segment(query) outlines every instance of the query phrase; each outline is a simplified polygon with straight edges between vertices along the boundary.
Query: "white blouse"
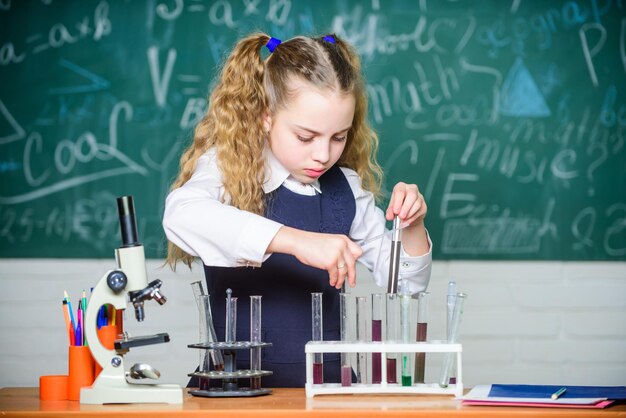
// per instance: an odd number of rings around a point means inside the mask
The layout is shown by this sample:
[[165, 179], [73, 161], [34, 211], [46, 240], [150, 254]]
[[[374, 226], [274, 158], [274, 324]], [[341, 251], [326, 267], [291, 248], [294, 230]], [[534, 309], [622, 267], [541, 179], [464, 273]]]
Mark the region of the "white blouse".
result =
[[[163, 226], [168, 239], [188, 254], [199, 257], [205, 265], [226, 267], [259, 266], [272, 254], [266, 253], [267, 248], [282, 224], [258, 215], [230, 206], [223, 185], [222, 176], [217, 163], [216, 151], [212, 149], [199, 158], [194, 174], [183, 186], [172, 191], [166, 199]], [[356, 212], [348, 237], [361, 246], [364, 254], [357, 260], [371, 271], [377, 284], [386, 289], [388, 280], [391, 245], [391, 233], [386, 230], [384, 212], [375, 205], [373, 194], [362, 189], [360, 178], [354, 170], [341, 167], [355, 197]], [[421, 256], [411, 257], [402, 249], [400, 258], [399, 277], [411, 294], [425, 290], [430, 279], [432, 260], [432, 243], [429, 236], [429, 252]], [[266, 154], [264, 193], [270, 193], [282, 185], [295, 193], [310, 195], [321, 192], [318, 180], [311, 184], [303, 184], [292, 178], [289, 173], [276, 159], [268, 148]], [[382, 238], [362, 243], [382, 234]]]

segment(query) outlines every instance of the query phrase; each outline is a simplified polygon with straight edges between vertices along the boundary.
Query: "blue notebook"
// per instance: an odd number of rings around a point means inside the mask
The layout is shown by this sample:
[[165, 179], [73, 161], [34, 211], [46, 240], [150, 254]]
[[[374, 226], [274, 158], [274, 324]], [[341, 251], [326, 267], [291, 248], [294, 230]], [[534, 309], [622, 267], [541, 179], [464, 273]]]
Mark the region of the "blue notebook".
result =
[[560, 385], [527, 385], [505, 384], [492, 384], [489, 397], [529, 398], [548, 398], [562, 387], [566, 387], [567, 391], [558, 399], [577, 398], [605, 398], [611, 400], [626, 400], [626, 386], [582, 386]]

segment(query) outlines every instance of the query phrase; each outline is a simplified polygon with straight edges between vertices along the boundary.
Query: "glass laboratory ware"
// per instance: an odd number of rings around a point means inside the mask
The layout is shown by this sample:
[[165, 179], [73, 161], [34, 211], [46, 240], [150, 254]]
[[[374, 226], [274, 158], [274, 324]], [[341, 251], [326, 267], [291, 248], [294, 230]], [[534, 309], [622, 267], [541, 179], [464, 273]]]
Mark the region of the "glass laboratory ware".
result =
[[[429, 292], [420, 292], [418, 295], [418, 313], [417, 317], [416, 340], [418, 342], [427, 342], [428, 311], [428, 306]], [[425, 383], [425, 361], [426, 353], [420, 352], [415, 355], [414, 383]]]
[[[200, 342], [205, 343], [213, 343], [218, 341], [213, 321], [211, 308], [210, 304], [209, 295], [205, 294], [201, 282], [198, 281], [191, 283], [192, 289], [200, 314], [199, 320], [200, 328]], [[210, 357], [213, 362], [213, 366], [216, 371], [223, 371], [224, 367], [224, 362], [221, 350], [214, 349], [209, 351]], [[209, 358], [202, 359], [206, 353], [202, 353], [201, 356], [201, 366], [206, 360], [206, 371], [208, 371], [208, 365]]]
[[[373, 342], [377, 342], [382, 341], [382, 326], [383, 316], [385, 309], [385, 295], [380, 293], [371, 294], [372, 330], [372, 336], [371, 338]], [[381, 353], [372, 353], [372, 383], [377, 384], [381, 383], [381, 372], [382, 368], [381, 361]]]
[[[340, 338], [342, 342], [347, 342], [349, 339], [349, 332], [348, 319], [349, 303], [351, 299], [350, 295], [344, 293], [340, 293]], [[341, 352], [341, 386], [351, 386], [352, 376], [352, 371], [350, 363], [350, 353]]]
[[[447, 341], [449, 344], [456, 343], [458, 339], [460, 324], [464, 305], [467, 295], [464, 293], [457, 293], [454, 308], [453, 315], [451, 321], [451, 326], [447, 337]], [[454, 353], [445, 353], [439, 384], [443, 389], [449, 386], [449, 379], [452, 367]]]
[[[207, 318], [210, 314], [210, 306], [209, 295], [198, 295], [197, 298], [199, 313], [199, 323], [200, 343], [208, 343], [212, 342], [209, 337], [209, 333], [207, 331]], [[210, 352], [214, 350], [202, 350], [200, 353], [199, 372], [210, 372]], [[198, 382], [199, 388], [205, 390], [209, 388], [209, 378], [198, 377]]]
[[[402, 343], [410, 343], [411, 326], [410, 328], [411, 323], [410, 319], [411, 315], [411, 301], [412, 299], [410, 294], [400, 294], [400, 306], [401, 316], [400, 320], [401, 336]], [[403, 353], [401, 357], [401, 378], [402, 386], [412, 386], [412, 379], [411, 375], [412, 371], [412, 362], [413, 354]]]
[[[312, 301], [312, 341], [323, 341], [323, 328], [322, 305], [322, 293], [311, 293]], [[313, 384], [323, 384], [323, 353], [315, 353], [313, 363]]]
[[[386, 296], [386, 336], [385, 341], [392, 342], [399, 342], [400, 314], [399, 298], [397, 294], [388, 294]], [[397, 353], [387, 353], [387, 360], [386, 364], [387, 370], [387, 383], [397, 383]]]
[[201, 281], [191, 282], [192, 291], [194, 296], [194, 300], [195, 300], [198, 305], [199, 303], [199, 298], [200, 296], [205, 294], [202, 285]]
[[[232, 296], [232, 290], [227, 288], [226, 309], [226, 319], [225, 342], [228, 343], [232, 343], [236, 342], [237, 314], [237, 298]], [[225, 365], [225, 372], [236, 372], [236, 360], [235, 350], [230, 350], [224, 350], [223, 354]], [[224, 390], [237, 391], [237, 379], [224, 379], [223, 384]]]
[[393, 294], [397, 293], [399, 273], [399, 262], [401, 250], [401, 240], [402, 232], [400, 227], [401, 223], [399, 216], [395, 216], [393, 223], [390, 259], [389, 271], [388, 288], [387, 293], [391, 293]]
[[[452, 319], [456, 297], [457, 291], [456, 281], [449, 281], [448, 285], [447, 296], [447, 322], [446, 335], [450, 332]], [[456, 362], [455, 357], [453, 357], [451, 361], [452, 361], [449, 384], [455, 384], [456, 382], [454, 363]]]
[[[250, 297], [250, 341], [253, 343], [261, 343], [261, 300], [262, 296], [255, 295]], [[253, 371], [257, 371], [261, 370], [261, 347], [250, 348], [250, 369]], [[259, 389], [261, 386], [261, 377], [254, 377], [250, 379], [251, 389]]]
[[[356, 340], [360, 342], [367, 342], [367, 297], [356, 297], [356, 315], [357, 327]], [[363, 352], [359, 352], [357, 355], [357, 383], [367, 383], [367, 354]]]

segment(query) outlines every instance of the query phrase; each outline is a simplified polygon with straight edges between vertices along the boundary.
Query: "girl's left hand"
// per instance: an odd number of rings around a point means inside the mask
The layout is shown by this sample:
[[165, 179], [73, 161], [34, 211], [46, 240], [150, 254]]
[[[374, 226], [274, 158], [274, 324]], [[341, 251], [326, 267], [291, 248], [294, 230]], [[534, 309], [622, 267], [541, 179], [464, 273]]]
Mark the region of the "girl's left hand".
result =
[[419, 191], [417, 185], [400, 182], [394, 186], [388, 207], [386, 213], [386, 219], [390, 221], [397, 215], [399, 216], [403, 227], [415, 224], [423, 223], [424, 218], [427, 212], [427, 206], [423, 196]]

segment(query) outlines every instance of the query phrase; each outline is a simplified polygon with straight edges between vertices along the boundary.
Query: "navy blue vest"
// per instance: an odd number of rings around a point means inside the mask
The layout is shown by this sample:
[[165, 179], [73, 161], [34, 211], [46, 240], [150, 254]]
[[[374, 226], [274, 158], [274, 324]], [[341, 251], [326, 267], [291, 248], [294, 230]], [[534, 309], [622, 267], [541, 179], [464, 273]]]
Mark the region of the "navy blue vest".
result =
[[[262, 349], [262, 369], [273, 371], [272, 376], [262, 378], [262, 387], [303, 387], [305, 382], [305, 361], [304, 344], [311, 340], [311, 292], [323, 292], [323, 318], [324, 340], [339, 340], [339, 303], [338, 290], [330, 286], [327, 271], [303, 265], [294, 256], [276, 253], [272, 255], [258, 268], [229, 268], [204, 266], [208, 292], [211, 296], [212, 311], [218, 339], [224, 340], [226, 288], [232, 288], [234, 297], [238, 297], [237, 340], [246, 341], [250, 339], [249, 328], [249, 295], [262, 295], [262, 341], [273, 343], [272, 347]], [[319, 179], [322, 193], [314, 196], [306, 196], [295, 193], [282, 186], [266, 196], [266, 217], [291, 227], [308, 231], [348, 235], [355, 215], [356, 208], [354, 196], [347, 180], [339, 167], [334, 166]], [[324, 358], [324, 382], [340, 382], [340, 367], [338, 354], [327, 354]], [[249, 350], [240, 350], [238, 354], [238, 368], [249, 369]]]

